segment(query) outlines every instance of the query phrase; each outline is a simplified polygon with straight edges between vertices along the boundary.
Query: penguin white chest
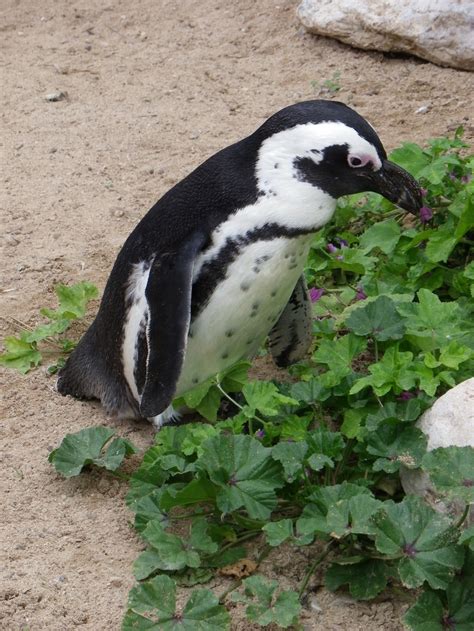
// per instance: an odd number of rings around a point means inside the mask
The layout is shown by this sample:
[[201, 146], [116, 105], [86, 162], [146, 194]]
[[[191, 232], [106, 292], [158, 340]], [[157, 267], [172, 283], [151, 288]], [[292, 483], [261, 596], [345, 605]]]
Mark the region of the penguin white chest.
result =
[[303, 270], [312, 236], [305, 236], [291, 239], [283, 237], [265, 241], [258, 241], [244, 246], [228, 268], [225, 277], [216, 287], [207, 304], [191, 324], [184, 363], [177, 389], [179, 395], [243, 358], [254, 354], [277, 320], [288, 302], [295, 285]]

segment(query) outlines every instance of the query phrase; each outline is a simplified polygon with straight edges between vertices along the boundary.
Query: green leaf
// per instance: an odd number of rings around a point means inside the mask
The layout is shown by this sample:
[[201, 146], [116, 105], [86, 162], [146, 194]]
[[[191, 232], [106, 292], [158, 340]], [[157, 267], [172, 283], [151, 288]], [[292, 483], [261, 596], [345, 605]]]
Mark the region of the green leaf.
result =
[[41, 362], [42, 356], [40, 352], [36, 349], [36, 343], [27, 342], [22, 334], [22, 338], [18, 338], [11, 336], [5, 338], [4, 343], [6, 351], [0, 355], [0, 364], [8, 368], [17, 370], [25, 375], [31, 368], [36, 366]]
[[71, 286], [59, 284], [55, 287], [55, 291], [59, 300], [59, 308], [55, 311], [47, 309], [42, 309], [41, 313], [52, 319], [56, 319], [65, 318], [69, 320], [83, 318], [86, 312], [88, 302], [92, 299], [98, 298], [98, 289], [91, 283], [84, 281]]
[[122, 625], [122, 631], [162, 631], [212, 631], [229, 629], [230, 620], [229, 615], [225, 608], [219, 604], [217, 597], [209, 590], [204, 589], [194, 590], [183, 608], [176, 609], [176, 585], [167, 575], [161, 575], [135, 587], [130, 591], [127, 610]]
[[193, 520], [190, 539], [186, 541], [171, 533], [166, 532], [161, 521], [150, 520], [141, 534], [152, 547], [152, 550], [147, 550], [139, 556], [134, 565], [135, 577], [139, 580], [145, 579], [157, 570], [180, 570], [186, 567], [195, 568], [201, 566], [201, 554], [216, 554], [219, 545], [213, 541], [207, 533], [207, 522], [203, 517]]
[[293, 537], [293, 519], [284, 519], [274, 522], [270, 522], [265, 525], [262, 530], [266, 533], [267, 541], [270, 546], [275, 547], [279, 545], [288, 539]]
[[471, 349], [458, 343], [458, 342], [454, 340], [441, 350], [439, 360], [442, 365], [458, 370], [460, 364], [474, 357], [474, 351]]
[[308, 446], [305, 441], [293, 442], [280, 441], [279, 443], [272, 448], [272, 458], [280, 462], [283, 467], [285, 479], [288, 482], [292, 482], [298, 474], [302, 471], [304, 459]]
[[326, 518], [328, 528], [332, 537], [339, 539], [350, 534], [360, 534], [371, 535], [375, 533], [375, 528], [371, 518], [381, 506], [382, 502], [366, 494], [339, 500], [336, 503], [329, 507]]
[[445, 631], [446, 628], [443, 623], [444, 611], [442, 602], [439, 596], [432, 590], [423, 592], [416, 602], [407, 612], [404, 617], [404, 621], [412, 631]]
[[325, 466], [334, 467], [334, 461], [340, 460], [345, 446], [345, 442], [339, 432], [334, 432], [321, 428], [319, 428], [307, 434], [307, 441], [308, 447], [307, 460], [308, 464], [313, 470], [318, 471]]
[[433, 483], [438, 490], [452, 498], [460, 499], [467, 503], [474, 503], [474, 448], [469, 446], [461, 447], [452, 446], [445, 448], [440, 447], [429, 452], [423, 457], [422, 467], [429, 475]]
[[250, 409], [250, 416], [253, 416], [257, 410], [267, 416], [276, 416], [283, 405], [297, 405], [298, 401], [294, 399], [281, 394], [273, 383], [265, 381], [253, 381], [248, 383], [244, 386], [242, 391]]
[[380, 362], [368, 366], [370, 375], [357, 380], [350, 390], [348, 394], [356, 394], [366, 387], [371, 386], [375, 394], [382, 397], [395, 387], [401, 390], [410, 390], [414, 388], [417, 382], [417, 375], [413, 368], [413, 353], [409, 351], [403, 352], [399, 351], [398, 345], [393, 345], [388, 348]]
[[397, 567], [401, 581], [407, 587], [413, 588], [421, 586], [426, 580], [433, 589], [446, 589], [456, 570], [462, 566], [464, 553], [462, 547], [453, 544], [460, 534], [452, 526], [450, 520], [446, 517], [437, 513], [417, 497], [407, 496], [400, 504], [385, 502], [383, 508], [372, 517], [376, 530], [375, 544], [379, 551], [390, 556], [399, 556]]
[[323, 386], [319, 380], [315, 378], [312, 378], [308, 381], [301, 381], [294, 384], [291, 384], [290, 391], [291, 396], [298, 401], [309, 404], [313, 404], [317, 402], [322, 402], [328, 399], [331, 395], [331, 391]]
[[367, 346], [367, 341], [352, 334], [348, 334], [336, 340], [322, 340], [317, 350], [314, 354], [314, 360], [320, 363], [326, 364], [336, 379], [332, 385], [336, 385], [344, 377], [352, 373], [352, 362], [355, 357], [365, 350]]
[[417, 428], [412, 426], [404, 427], [397, 423], [387, 421], [369, 434], [367, 438], [367, 452], [378, 457], [373, 466], [373, 471], [384, 471], [391, 473], [398, 471], [401, 465], [410, 468], [414, 468], [420, 465], [422, 459], [426, 452], [427, 439], [425, 434]]
[[385, 341], [391, 339], [402, 339], [405, 329], [402, 318], [398, 313], [395, 307], [395, 303], [386, 296], [380, 296], [374, 301], [352, 311], [346, 322], [348, 328], [358, 335], [364, 336], [369, 335], [380, 341]]
[[378, 248], [386, 254], [392, 253], [400, 239], [401, 233], [400, 227], [394, 219], [388, 219], [374, 224], [364, 231], [359, 240], [359, 244], [363, 252], [367, 253], [375, 248]]
[[249, 436], [219, 435], [206, 441], [203, 446], [203, 453], [196, 464], [199, 469], [206, 471], [210, 478], [219, 488], [216, 499], [217, 505], [222, 512], [227, 513], [245, 506], [250, 518], [267, 520], [271, 512], [276, 506], [277, 501], [275, 490], [284, 484], [280, 465], [271, 456], [272, 449], [263, 447], [259, 441]]
[[54, 466], [58, 472], [67, 477], [78, 476], [84, 466], [92, 464], [113, 471], [119, 467], [125, 456], [135, 453], [135, 447], [128, 441], [119, 437], [113, 440], [105, 452], [103, 450], [106, 444], [114, 434], [114, 430], [103, 427], [94, 427], [85, 429], [73, 434], [67, 434], [58, 448], [50, 452], [48, 459]]
[[370, 491], [363, 487], [345, 482], [342, 484], [317, 488], [308, 498], [301, 517], [297, 521], [296, 527], [299, 534], [306, 535], [331, 534], [333, 524], [328, 524], [328, 512], [336, 503], [342, 500], [348, 500], [353, 497], [367, 496], [371, 497]]
[[385, 589], [390, 572], [389, 569], [384, 561], [375, 559], [365, 559], [357, 563], [345, 565], [332, 564], [325, 573], [325, 586], [332, 591], [336, 591], [341, 585], [348, 584], [350, 593], [355, 598], [359, 600], [368, 600], [374, 598]]
[[261, 626], [266, 626], [275, 622], [279, 627], [287, 628], [296, 623], [301, 609], [297, 592], [291, 591], [281, 591], [276, 595], [278, 584], [277, 580], [268, 580], [259, 575], [255, 575], [248, 578], [243, 581], [244, 592], [232, 592], [231, 599], [235, 602], [242, 602], [247, 604], [246, 615], [251, 622], [255, 622]]
[[428, 166], [431, 160], [429, 155], [418, 145], [414, 143], [404, 143], [401, 147], [394, 150], [390, 155], [390, 159], [392, 160], [404, 168], [416, 178], [423, 169]]
[[138, 532], [142, 532], [146, 527], [149, 521], [154, 520], [163, 522], [167, 522], [167, 515], [161, 510], [160, 505], [161, 498], [165, 489], [156, 489], [149, 494], [137, 500], [136, 504], [134, 505], [135, 517], [135, 521], [134, 525]]
[[444, 631], [449, 628], [455, 631], [471, 631], [474, 618], [474, 588], [461, 578], [456, 578], [447, 586], [446, 601], [445, 605], [440, 594], [429, 590], [423, 592], [416, 602], [407, 612], [404, 618], [405, 623], [414, 631]]
[[466, 543], [470, 549], [474, 552], [474, 525], [473, 525], [463, 530], [459, 539], [459, 543], [462, 544]]

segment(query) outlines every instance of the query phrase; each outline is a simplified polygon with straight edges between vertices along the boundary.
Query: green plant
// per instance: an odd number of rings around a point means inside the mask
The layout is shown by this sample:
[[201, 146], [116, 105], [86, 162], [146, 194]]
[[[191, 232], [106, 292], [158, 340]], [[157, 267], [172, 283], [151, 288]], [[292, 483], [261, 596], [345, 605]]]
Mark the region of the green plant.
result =
[[56, 310], [44, 308], [39, 311], [48, 321], [33, 328], [19, 322], [22, 330], [18, 337], [10, 336], [4, 340], [5, 352], [0, 355], [0, 365], [25, 373], [42, 363], [44, 355], [54, 355], [57, 359], [56, 363], [49, 366], [48, 370], [52, 375], [65, 363], [64, 355], [70, 352], [78, 343], [61, 335], [69, 328], [73, 321], [84, 318], [88, 302], [98, 297], [98, 289], [89, 282], [81, 282], [71, 286], [59, 284], [54, 288], [60, 305]]
[[[373, 599], [391, 583], [421, 592], [404, 619], [412, 631], [472, 629], [474, 602], [474, 529], [462, 529], [474, 496], [473, 448], [442, 448], [426, 454], [426, 437], [413, 425], [420, 415], [443, 391], [474, 374], [474, 262], [472, 256], [474, 240], [474, 157], [467, 156], [460, 129], [453, 139], [434, 139], [426, 149], [406, 143], [391, 156], [417, 176], [426, 189], [425, 204], [418, 217], [411, 217], [375, 195], [360, 195], [341, 201], [335, 222], [316, 235], [305, 272], [313, 299], [315, 348], [310, 359], [290, 369], [296, 384], [248, 380], [245, 362], [188, 393], [178, 403], [197, 409], [210, 422], [163, 427], [129, 479], [127, 503], [134, 514], [134, 526], [148, 547], [135, 562], [134, 573], [138, 583], [131, 591], [122, 629], [229, 629], [226, 598], [243, 603], [249, 620], [259, 624], [297, 625], [301, 602], [316, 569], [325, 564], [325, 585], [333, 591], [345, 586], [355, 599]], [[309, 560], [304, 577], [295, 590], [284, 589], [258, 574], [234, 583], [219, 596], [197, 587], [183, 607], [176, 607], [176, 586], [193, 586], [209, 581], [217, 569], [248, 557], [247, 541], [257, 542], [256, 565], [275, 548], [283, 544], [307, 549]], [[402, 494], [398, 474], [400, 467], [419, 468], [429, 473], [439, 493], [466, 504], [464, 514], [456, 520], [439, 514], [418, 498]], [[70, 476], [85, 464], [103, 465], [110, 460], [103, 446], [111, 437], [88, 430], [87, 449], [76, 449], [71, 437], [49, 457]], [[221, 400], [228, 404], [228, 418], [219, 421]], [[177, 535], [174, 524], [186, 524]]]
[[333, 73], [331, 78], [326, 80], [322, 82], [312, 81], [311, 84], [312, 88], [319, 93], [327, 93], [333, 95], [340, 91], [341, 87], [340, 80], [341, 75], [339, 71]]

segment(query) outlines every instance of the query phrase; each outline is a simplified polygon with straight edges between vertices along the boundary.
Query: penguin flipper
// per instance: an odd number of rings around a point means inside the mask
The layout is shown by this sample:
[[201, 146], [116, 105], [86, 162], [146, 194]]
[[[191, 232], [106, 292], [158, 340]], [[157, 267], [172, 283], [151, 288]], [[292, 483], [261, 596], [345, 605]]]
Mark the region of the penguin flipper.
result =
[[312, 344], [312, 310], [305, 279], [303, 274], [299, 279], [288, 302], [279, 319], [270, 332], [269, 337], [269, 348], [275, 363], [280, 367], [285, 367], [304, 358]]
[[155, 258], [151, 268], [145, 292], [149, 313], [147, 332], [148, 352], [145, 383], [140, 401], [140, 413], [142, 417], [148, 418], [157, 416], [171, 404], [183, 364], [191, 315], [191, 297], [193, 268], [196, 256], [206, 239], [205, 235], [197, 231], [177, 249]]

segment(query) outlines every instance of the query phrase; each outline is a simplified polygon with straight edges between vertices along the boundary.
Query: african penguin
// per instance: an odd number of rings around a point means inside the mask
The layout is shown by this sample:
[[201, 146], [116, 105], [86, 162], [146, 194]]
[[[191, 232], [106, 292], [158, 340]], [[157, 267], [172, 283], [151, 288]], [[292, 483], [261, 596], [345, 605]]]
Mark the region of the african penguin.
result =
[[173, 418], [172, 400], [241, 359], [252, 357], [268, 335], [271, 354], [282, 367], [303, 357], [311, 341], [311, 311], [303, 271], [313, 234], [331, 219], [339, 196], [373, 190], [407, 210], [415, 213], [422, 205], [420, 187], [407, 172], [387, 160], [386, 153], [373, 127], [350, 107], [335, 101], [313, 100], [289, 106], [273, 115], [250, 136], [216, 153], [171, 189], [147, 213], [127, 239], [116, 260], [106, 286], [98, 314], [61, 371], [58, 381], [58, 392], [81, 398], [98, 398], [109, 413], [150, 419], [157, 428]]

